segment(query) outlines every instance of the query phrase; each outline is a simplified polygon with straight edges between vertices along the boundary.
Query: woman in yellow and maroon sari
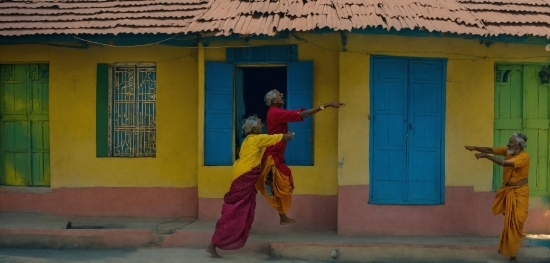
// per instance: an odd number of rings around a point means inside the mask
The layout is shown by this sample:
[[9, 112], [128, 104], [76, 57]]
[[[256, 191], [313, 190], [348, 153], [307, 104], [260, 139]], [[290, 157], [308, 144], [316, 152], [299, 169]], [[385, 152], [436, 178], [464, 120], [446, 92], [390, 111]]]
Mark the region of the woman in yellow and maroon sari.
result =
[[234, 250], [243, 247], [248, 238], [250, 229], [254, 219], [257, 192], [255, 185], [260, 175], [260, 164], [264, 153], [267, 146], [273, 145], [283, 140], [287, 140], [293, 138], [294, 134], [290, 133], [269, 135], [265, 134], [261, 134], [263, 126], [260, 119], [255, 116], [251, 116], [244, 121], [242, 127], [243, 131], [247, 136], [243, 142], [239, 154], [240, 158], [233, 163], [233, 169], [232, 182], [229, 190], [224, 197], [224, 205], [222, 206], [221, 217], [217, 222], [215, 231], [210, 244], [206, 250], [215, 258], [221, 258], [215, 249]]

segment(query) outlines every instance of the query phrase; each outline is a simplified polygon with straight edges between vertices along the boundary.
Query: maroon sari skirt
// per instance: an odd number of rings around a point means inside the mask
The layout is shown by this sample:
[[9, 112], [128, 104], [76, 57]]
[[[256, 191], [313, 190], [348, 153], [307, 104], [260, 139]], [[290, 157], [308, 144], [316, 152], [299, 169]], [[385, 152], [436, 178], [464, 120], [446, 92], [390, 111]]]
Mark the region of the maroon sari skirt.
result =
[[249, 232], [253, 223], [256, 203], [256, 197], [257, 191], [255, 186], [260, 174], [260, 169], [256, 168], [234, 180], [230, 188], [229, 192], [224, 195], [224, 205], [222, 206], [221, 217], [217, 222], [215, 231], [211, 242], [218, 248], [226, 250], [233, 250], [238, 249], [244, 246], [249, 236]]

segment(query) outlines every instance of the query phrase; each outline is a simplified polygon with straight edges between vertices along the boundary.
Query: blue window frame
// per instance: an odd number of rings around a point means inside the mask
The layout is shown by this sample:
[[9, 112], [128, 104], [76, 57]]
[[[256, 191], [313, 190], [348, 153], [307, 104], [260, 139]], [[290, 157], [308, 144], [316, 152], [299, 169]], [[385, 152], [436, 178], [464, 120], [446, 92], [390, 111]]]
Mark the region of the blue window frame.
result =
[[[242, 113], [243, 109], [236, 106], [237, 103], [242, 104], [241, 99], [235, 99], [235, 90], [240, 91], [233, 85], [242, 85], [243, 81], [240, 73], [236, 78], [236, 65], [247, 65], [260, 63], [268, 65], [273, 64], [283, 65], [287, 67], [287, 101], [286, 105], [287, 109], [312, 108], [313, 74], [313, 61], [297, 62], [297, 46], [268, 46], [266, 47], [240, 48], [228, 48], [227, 53], [227, 60], [232, 63], [212, 62], [206, 62], [205, 75], [205, 116], [204, 165], [211, 166], [226, 166], [231, 165], [235, 157], [233, 147], [236, 136], [233, 134], [236, 120], [241, 118], [235, 118], [235, 107]], [[286, 163], [290, 165], [313, 165], [313, 147], [312, 118], [306, 118], [303, 122], [289, 123], [289, 129], [297, 134], [295, 139], [289, 142], [285, 153]], [[242, 93], [237, 91], [237, 96]]]

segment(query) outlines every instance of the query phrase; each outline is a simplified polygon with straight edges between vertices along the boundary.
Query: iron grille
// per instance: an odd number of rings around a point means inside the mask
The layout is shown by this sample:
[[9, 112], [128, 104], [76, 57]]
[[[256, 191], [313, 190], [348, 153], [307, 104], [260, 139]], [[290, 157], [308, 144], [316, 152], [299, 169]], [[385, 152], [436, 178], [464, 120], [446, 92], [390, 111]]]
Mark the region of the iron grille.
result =
[[156, 70], [155, 64], [115, 64], [110, 67], [109, 76], [109, 156], [122, 157], [155, 157], [156, 153]]

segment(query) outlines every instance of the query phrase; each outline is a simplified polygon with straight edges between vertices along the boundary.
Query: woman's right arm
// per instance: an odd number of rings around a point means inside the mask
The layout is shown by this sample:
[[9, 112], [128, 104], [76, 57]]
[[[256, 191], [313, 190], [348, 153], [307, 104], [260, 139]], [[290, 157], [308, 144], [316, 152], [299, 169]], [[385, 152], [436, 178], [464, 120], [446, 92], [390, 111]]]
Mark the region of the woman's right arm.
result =
[[291, 133], [289, 133], [283, 134], [282, 140], [289, 140], [294, 138], [295, 133], [293, 132]]
[[252, 138], [254, 139], [250, 142], [252, 143], [259, 147], [265, 147], [274, 145], [278, 143], [283, 140], [289, 140], [293, 138], [294, 138], [294, 133], [288, 133], [284, 134], [272, 134], [274, 135], [261, 134]]

